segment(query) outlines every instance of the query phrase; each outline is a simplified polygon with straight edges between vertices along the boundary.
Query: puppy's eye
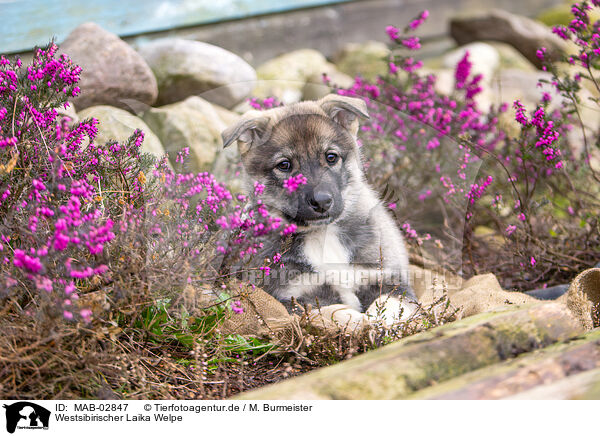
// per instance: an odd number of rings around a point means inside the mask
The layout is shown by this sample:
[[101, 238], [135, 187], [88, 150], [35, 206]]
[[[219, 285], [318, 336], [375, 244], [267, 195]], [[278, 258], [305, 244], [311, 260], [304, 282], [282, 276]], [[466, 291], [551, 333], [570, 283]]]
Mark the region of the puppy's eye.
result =
[[336, 153], [331, 152], [326, 154], [326, 159], [329, 164], [332, 165], [336, 163], [339, 157]]
[[290, 161], [288, 160], [284, 160], [280, 162], [279, 162], [276, 167], [279, 170], [283, 172], [289, 172], [291, 169], [292, 165]]

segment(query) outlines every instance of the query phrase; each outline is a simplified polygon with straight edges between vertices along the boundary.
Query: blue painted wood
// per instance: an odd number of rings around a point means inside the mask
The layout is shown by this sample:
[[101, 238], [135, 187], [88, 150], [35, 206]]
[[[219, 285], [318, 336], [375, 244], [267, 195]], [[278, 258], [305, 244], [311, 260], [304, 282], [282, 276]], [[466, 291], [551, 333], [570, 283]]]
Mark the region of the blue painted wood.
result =
[[59, 43], [76, 27], [84, 22], [93, 21], [107, 30], [122, 36], [129, 36], [147, 32], [166, 30], [180, 27], [211, 23], [257, 15], [344, 2], [352, 0], [144, 0], [0, 0], [0, 53], [11, 53], [28, 50], [37, 45], [44, 45], [54, 36]]

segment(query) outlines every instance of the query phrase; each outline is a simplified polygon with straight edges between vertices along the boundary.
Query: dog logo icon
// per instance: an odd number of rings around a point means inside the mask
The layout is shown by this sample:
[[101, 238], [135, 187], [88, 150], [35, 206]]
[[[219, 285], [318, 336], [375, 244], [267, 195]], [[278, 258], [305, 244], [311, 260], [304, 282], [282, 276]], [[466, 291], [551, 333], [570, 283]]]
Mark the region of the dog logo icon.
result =
[[7, 405], [2, 405], [6, 410], [6, 428], [9, 433], [14, 433], [16, 429], [48, 429], [51, 412], [43, 407], [31, 402], [22, 401]]

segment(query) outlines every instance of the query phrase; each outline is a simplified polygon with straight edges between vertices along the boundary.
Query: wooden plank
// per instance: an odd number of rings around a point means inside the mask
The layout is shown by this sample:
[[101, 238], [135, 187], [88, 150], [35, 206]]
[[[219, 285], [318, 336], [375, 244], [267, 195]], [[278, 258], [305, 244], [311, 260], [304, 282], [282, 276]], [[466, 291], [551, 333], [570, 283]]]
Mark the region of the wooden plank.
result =
[[107, 30], [122, 36], [128, 36], [183, 27], [287, 11], [291, 10], [347, 2], [351, 0], [145, 0], [95, 0], [91, 1], [73, 0], [4, 0], [0, 2], [0, 17], [2, 24], [0, 35], [0, 53], [13, 53], [29, 50], [37, 45], [45, 45], [52, 37], [61, 42], [73, 29], [84, 22], [93, 21]]
[[578, 324], [564, 305], [553, 303], [539, 303], [534, 305], [514, 306], [476, 315], [411, 336], [338, 364], [316, 370], [289, 380], [246, 392], [234, 398], [246, 400], [293, 399], [403, 399], [420, 390], [495, 364], [555, 343], [568, 340], [583, 334], [583, 327]]

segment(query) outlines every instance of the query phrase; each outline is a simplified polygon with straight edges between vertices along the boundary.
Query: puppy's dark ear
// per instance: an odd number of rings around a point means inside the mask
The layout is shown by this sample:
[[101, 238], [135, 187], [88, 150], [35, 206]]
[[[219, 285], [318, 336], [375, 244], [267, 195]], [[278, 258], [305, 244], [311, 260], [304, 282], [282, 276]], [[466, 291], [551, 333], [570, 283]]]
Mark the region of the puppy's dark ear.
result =
[[256, 145], [264, 136], [269, 119], [266, 117], [247, 117], [241, 119], [239, 122], [229, 127], [222, 132], [223, 147], [227, 147], [237, 140], [240, 153], [244, 154], [254, 145]]
[[334, 94], [330, 94], [320, 100], [319, 103], [322, 109], [327, 113], [329, 117], [349, 131], [352, 135], [356, 137], [358, 130], [358, 117], [368, 119], [369, 117], [365, 101], [361, 99], [338, 95]]

